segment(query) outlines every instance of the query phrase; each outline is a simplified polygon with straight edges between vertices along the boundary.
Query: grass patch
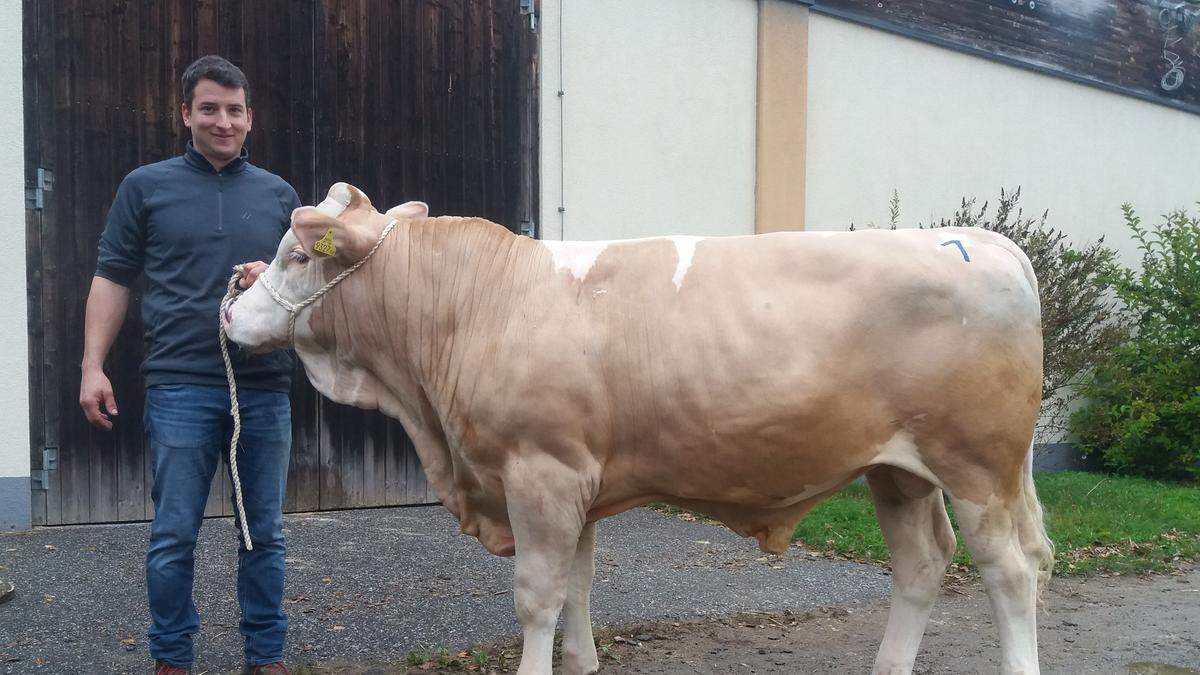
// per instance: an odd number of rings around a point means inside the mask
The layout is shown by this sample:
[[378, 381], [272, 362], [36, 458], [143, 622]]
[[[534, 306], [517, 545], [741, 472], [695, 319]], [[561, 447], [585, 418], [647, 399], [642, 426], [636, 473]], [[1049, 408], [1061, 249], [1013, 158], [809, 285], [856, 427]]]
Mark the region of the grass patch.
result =
[[[1056, 575], [1095, 572], [1121, 573], [1167, 569], [1181, 562], [1200, 560], [1200, 487], [1134, 478], [1075, 472], [1035, 474], [1035, 481], [1046, 515], [1047, 530], [1056, 547]], [[847, 558], [886, 563], [890, 557], [876, 520], [868, 488], [853, 484], [813, 509], [798, 525], [793, 537], [812, 549]], [[960, 539], [953, 562], [967, 569], [973, 566]]]

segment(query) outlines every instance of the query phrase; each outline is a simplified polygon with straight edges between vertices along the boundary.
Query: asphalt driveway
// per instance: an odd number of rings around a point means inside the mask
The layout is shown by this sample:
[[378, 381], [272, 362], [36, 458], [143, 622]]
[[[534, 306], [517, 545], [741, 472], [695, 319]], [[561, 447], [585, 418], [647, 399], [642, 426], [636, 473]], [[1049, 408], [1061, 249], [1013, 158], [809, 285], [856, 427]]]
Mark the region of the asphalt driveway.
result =
[[[411, 651], [431, 647], [459, 648], [519, 634], [511, 597], [512, 560], [490, 556], [471, 538], [458, 533], [455, 521], [442, 507], [407, 507], [289, 515], [284, 522], [289, 546], [286, 606], [290, 619], [288, 657], [291, 662], [398, 661]], [[692, 619], [744, 610], [784, 610], [869, 602], [887, 596], [890, 579], [876, 567], [817, 558], [796, 547], [783, 556], [764, 556], [754, 544], [724, 529], [640, 509], [601, 522], [598, 528], [597, 568], [592, 611], [597, 626], [661, 619]], [[147, 619], [143, 562], [149, 527], [144, 524], [42, 528], [29, 533], [0, 535], [0, 577], [17, 587], [10, 601], [0, 605], [0, 673], [103, 673], [150, 672], [144, 635]], [[229, 518], [206, 520], [197, 549], [196, 598], [203, 622], [197, 645], [197, 671], [224, 672], [240, 668], [242, 661], [235, 592], [236, 534]]]

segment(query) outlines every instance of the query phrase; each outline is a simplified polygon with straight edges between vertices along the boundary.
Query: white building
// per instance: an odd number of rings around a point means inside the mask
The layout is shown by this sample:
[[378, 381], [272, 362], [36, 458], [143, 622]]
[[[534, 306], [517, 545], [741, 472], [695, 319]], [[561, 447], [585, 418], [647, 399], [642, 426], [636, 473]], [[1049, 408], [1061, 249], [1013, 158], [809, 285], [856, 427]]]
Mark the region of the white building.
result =
[[[1025, 213], [1051, 212], [1051, 222], [1081, 244], [1103, 236], [1131, 263], [1136, 257], [1120, 216], [1120, 203], [1130, 201], [1148, 220], [1200, 199], [1200, 118], [1195, 98], [1169, 98], [1154, 80], [1141, 87], [1082, 76], [1030, 57], [1022, 60], [956, 39], [953, 30], [916, 30], [899, 15], [905, 3], [768, 0], [606, 0], [599, 2], [540, 0], [536, 10], [540, 45], [539, 226], [542, 239], [613, 239], [667, 234], [736, 235], [785, 229], [845, 229], [850, 223], [886, 225], [892, 191], [901, 195], [902, 227], [950, 216], [962, 196], [993, 200], [1001, 188], [1022, 188]], [[30, 527], [31, 475], [42, 449], [30, 447], [29, 340], [24, 212], [26, 189], [35, 187], [37, 169], [24, 166], [22, 2], [0, 5], [0, 201], [10, 217], [0, 223], [12, 254], [0, 275], [0, 518], [0, 531]], [[1148, 1], [1122, 4], [1114, 21], [1137, 24], [1147, 48], [1127, 55], [1153, 73], [1164, 57], [1152, 40], [1180, 38], [1182, 63], [1161, 86], [1197, 87], [1186, 68], [1198, 65], [1196, 21], [1182, 22], [1177, 35], [1162, 11], [1191, 12], [1191, 4]], [[990, 6], [1012, 27], [1041, 11], [1063, 20], [1107, 16], [1118, 3], [1049, 3], [1015, 0]], [[78, 367], [75, 354], [62, 367]]]

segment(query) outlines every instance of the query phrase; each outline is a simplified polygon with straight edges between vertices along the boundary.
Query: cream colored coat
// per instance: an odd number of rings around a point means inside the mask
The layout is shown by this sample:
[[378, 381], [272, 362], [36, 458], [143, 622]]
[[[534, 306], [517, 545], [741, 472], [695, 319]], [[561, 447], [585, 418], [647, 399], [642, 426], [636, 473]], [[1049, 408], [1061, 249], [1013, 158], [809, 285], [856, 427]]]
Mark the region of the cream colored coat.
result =
[[[429, 218], [424, 204], [407, 203], [382, 214], [354, 187], [338, 183], [320, 206], [299, 209], [266, 278], [289, 302], [301, 302], [372, 249], [387, 223], [397, 221], [372, 258], [297, 318], [295, 347], [315, 388], [335, 401], [381, 411], [403, 422], [438, 495], [468, 533], [497, 555], [517, 555], [516, 602], [526, 639], [521, 672], [549, 672], [549, 651], [558, 612], [566, 605], [565, 668], [590, 673], [597, 667], [587, 609], [594, 521], [653, 500], [707, 512], [769, 551], [783, 551], [804, 512], [855, 478], [867, 473], [893, 558], [897, 591], [876, 672], [909, 672], [954, 539], [942, 502], [943, 491], [953, 499], [967, 543], [979, 562], [1000, 624], [1004, 672], [1037, 672], [1034, 592], [1051, 559], [1030, 477], [1030, 443], [1040, 401], [1042, 348], [1037, 283], [1025, 254], [1001, 235], [976, 229], [787, 233], [725, 238], [678, 237], [606, 242], [540, 242], [476, 218]], [[256, 351], [286, 346], [288, 313], [257, 283], [223, 317], [230, 339]], [[330, 231], [338, 252], [323, 258], [312, 245]]]

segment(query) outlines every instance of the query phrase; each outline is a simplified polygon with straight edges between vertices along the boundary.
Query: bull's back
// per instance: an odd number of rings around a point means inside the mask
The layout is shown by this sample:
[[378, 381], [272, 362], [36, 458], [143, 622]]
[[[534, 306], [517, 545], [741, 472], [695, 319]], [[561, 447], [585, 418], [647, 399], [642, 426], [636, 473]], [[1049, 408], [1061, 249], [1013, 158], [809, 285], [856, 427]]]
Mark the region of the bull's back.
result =
[[1040, 393], [1040, 339], [1038, 298], [1022, 255], [1008, 240], [987, 231], [949, 228], [940, 230], [797, 233], [692, 240], [684, 243], [667, 239], [608, 243], [580, 276], [559, 270], [557, 290], [542, 301], [558, 320], [553, 330], [560, 359], [563, 344], [578, 345], [554, 371], [566, 376], [534, 384], [564, 387], [562, 400], [591, 399], [587, 424], [599, 425], [590, 436], [612, 446], [601, 450], [611, 466], [643, 490], [672, 489], [684, 497], [772, 503], [838, 480], [858, 468], [900, 431], [971, 418], [962, 411], [1016, 396], [1012, 415], [1027, 415]]

